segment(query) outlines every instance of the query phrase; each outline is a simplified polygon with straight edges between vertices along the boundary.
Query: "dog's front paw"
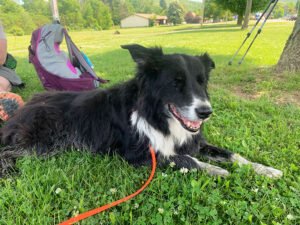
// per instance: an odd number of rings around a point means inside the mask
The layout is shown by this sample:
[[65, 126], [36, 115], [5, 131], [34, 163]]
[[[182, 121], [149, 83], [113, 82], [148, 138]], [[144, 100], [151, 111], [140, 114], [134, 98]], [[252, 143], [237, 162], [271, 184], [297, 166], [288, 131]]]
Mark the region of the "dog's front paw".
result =
[[283, 174], [282, 171], [276, 169], [271, 167], [265, 166], [261, 164], [257, 163], [252, 163], [252, 166], [255, 172], [258, 174], [262, 175], [275, 179], [281, 178]]
[[212, 175], [217, 176], [225, 177], [229, 175], [229, 172], [226, 170], [222, 168], [216, 166], [210, 165], [206, 167], [205, 170], [206, 170], [208, 174]]

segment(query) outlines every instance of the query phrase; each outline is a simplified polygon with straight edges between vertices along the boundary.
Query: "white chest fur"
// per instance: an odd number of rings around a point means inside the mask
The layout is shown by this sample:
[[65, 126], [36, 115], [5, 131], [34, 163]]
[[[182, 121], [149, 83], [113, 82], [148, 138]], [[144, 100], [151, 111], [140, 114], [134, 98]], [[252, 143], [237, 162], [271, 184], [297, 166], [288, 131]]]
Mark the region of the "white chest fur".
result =
[[171, 155], [176, 155], [175, 149], [175, 145], [180, 146], [187, 142], [195, 133], [192, 133], [183, 128], [179, 122], [175, 118], [170, 118], [168, 121], [170, 131], [170, 135], [165, 135], [158, 130], [151, 126], [146, 120], [146, 119], [138, 115], [137, 111], [134, 111], [131, 116], [131, 124], [137, 131], [140, 135], [144, 135], [149, 138], [151, 144], [156, 151], [158, 151], [166, 157], [173, 156]]

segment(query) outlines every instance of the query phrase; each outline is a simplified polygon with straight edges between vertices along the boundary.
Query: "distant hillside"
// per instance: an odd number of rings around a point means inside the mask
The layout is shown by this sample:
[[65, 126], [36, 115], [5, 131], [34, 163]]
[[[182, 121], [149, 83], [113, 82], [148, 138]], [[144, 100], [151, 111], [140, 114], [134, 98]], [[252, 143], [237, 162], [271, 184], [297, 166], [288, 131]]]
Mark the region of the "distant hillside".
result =
[[[199, 11], [201, 9], [202, 5], [200, 2], [198, 2], [187, 0], [179, 0], [180, 3], [189, 11]], [[172, 2], [172, 1], [173, 0], [169, 1]]]
[[[201, 7], [201, 2], [194, 1], [188, 0], [177, 0], [181, 3], [180, 4], [184, 6], [187, 11], [198, 11], [200, 10], [202, 6]], [[166, 0], [166, 1], [168, 5], [172, 2], [176, 0]], [[160, 0], [156, 0], [157, 4], [159, 5]]]

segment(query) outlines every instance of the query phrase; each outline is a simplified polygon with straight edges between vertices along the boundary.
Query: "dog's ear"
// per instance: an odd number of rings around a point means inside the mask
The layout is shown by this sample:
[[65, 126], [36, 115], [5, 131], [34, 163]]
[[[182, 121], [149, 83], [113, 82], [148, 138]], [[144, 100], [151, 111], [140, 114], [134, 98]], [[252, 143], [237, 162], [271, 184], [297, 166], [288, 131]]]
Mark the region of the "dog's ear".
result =
[[157, 47], [153, 48], [147, 48], [137, 44], [132, 44], [130, 45], [121, 45], [122, 48], [125, 49], [129, 50], [130, 54], [131, 54], [132, 58], [137, 64], [141, 65], [145, 65], [147, 61], [157, 58], [163, 55], [162, 49]]
[[200, 56], [197, 57], [200, 58], [202, 61], [204, 65], [206, 70], [208, 73], [213, 69], [215, 69], [215, 64], [213, 60], [211, 58], [208, 53], [206, 53]]

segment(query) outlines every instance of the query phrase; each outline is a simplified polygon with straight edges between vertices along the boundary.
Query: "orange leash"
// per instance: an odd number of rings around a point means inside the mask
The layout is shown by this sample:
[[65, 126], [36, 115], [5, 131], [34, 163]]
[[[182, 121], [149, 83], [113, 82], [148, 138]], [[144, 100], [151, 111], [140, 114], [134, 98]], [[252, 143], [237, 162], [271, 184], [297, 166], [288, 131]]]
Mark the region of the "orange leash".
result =
[[138, 190], [130, 195], [118, 200], [108, 204], [92, 210], [86, 212], [78, 215], [63, 222], [58, 225], [69, 225], [75, 223], [92, 216], [106, 210], [124, 202], [129, 200], [142, 192], [149, 184], [153, 178], [155, 173], [156, 167], [156, 161], [155, 152], [152, 146], [149, 146], [150, 154], [151, 152], [152, 162], [152, 170], [150, 175], [148, 179], [142, 187]]

